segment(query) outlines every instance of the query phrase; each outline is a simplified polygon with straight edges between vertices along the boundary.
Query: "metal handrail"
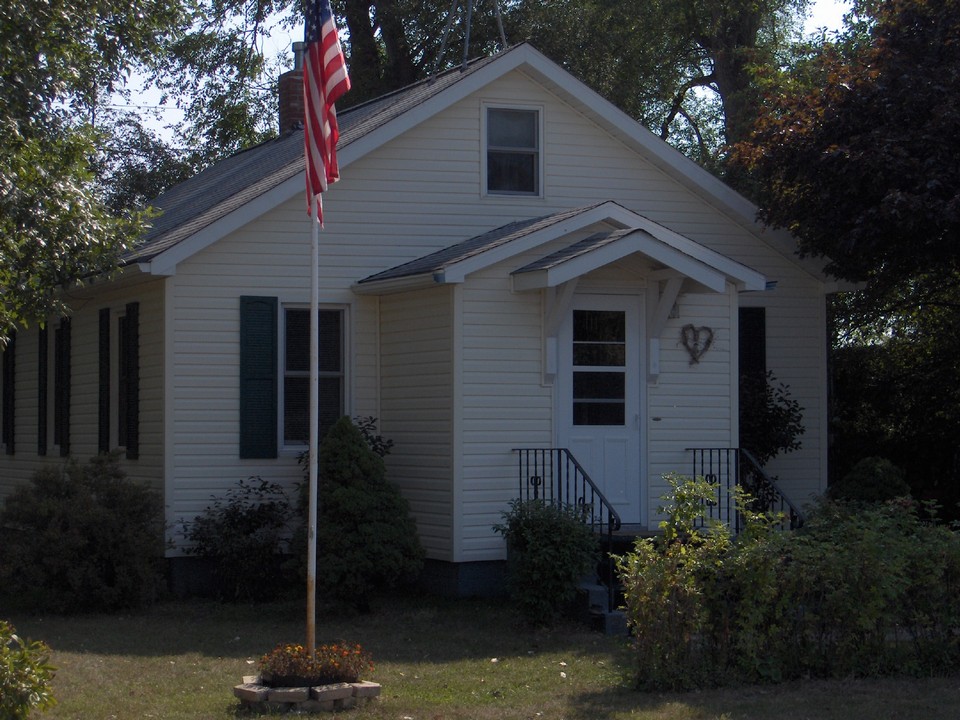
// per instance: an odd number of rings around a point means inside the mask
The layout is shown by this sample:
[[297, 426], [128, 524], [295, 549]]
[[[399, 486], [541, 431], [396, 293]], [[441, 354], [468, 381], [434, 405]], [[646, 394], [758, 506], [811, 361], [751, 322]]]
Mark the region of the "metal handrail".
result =
[[605, 550], [608, 603], [608, 609], [614, 609], [616, 589], [614, 581], [613, 534], [623, 526], [618, 513], [586, 471], [567, 448], [514, 448], [519, 457], [519, 499], [523, 501], [540, 500], [552, 505], [577, 508], [584, 523], [600, 534]]
[[[620, 516], [573, 454], [567, 448], [514, 448], [519, 456], [520, 500], [540, 499], [556, 505], [579, 507], [586, 523], [596, 528], [603, 523], [611, 533], [622, 527]], [[550, 482], [544, 480], [548, 474]], [[602, 517], [606, 510], [606, 520]]]
[[779, 487], [776, 482], [764, 469], [757, 459], [749, 450], [742, 448], [739, 451], [740, 456], [745, 459], [750, 466], [753, 473], [761, 478], [761, 484], [771, 491], [774, 500], [767, 506], [773, 508], [775, 504], [779, 504], [779, 510], [783, 511], [784, 507], [789, 511], [790, 529], [800, 528], [805, 522], [804, 514]]
[[743, 530], [743, 519], [736, 504], [733, 488], [738, 485], [746, 490], [758, 509], [771, 512], [781, 512], [789, 521], [789, 529], [796, 529], [804, 524], [804, 515], [762, 467], [755, 457], [747, 450], [739, 448], [687, 448], [693, 455], [693, 477], [702, 477], [716, 486], [716, 498], [705, 507], [705, 519], [724, 521], [735, 535]]

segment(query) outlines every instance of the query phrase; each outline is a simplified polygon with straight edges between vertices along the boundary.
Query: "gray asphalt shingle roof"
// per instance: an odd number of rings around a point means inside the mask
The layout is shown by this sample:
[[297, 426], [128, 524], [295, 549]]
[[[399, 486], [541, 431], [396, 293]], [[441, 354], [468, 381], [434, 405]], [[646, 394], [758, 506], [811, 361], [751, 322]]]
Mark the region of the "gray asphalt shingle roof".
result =
[[[304, 141], [302, 129], [296, 129], [281, 136], [225, 158], [192, 177], [170, 188], [149, 204], [161, 213], [151, 221], [151, 225], [134, 248], [123, 258], [126, 263], [146, 262], [224, 216], [304, 170]], [[465, 69], [457, 68], [389, 94], [347, 109], [338, 114], [340, 133], [339, 148], [343, 148], [390, 122], [495, 60], [495, 55], [470, 62]]]
[[427, 274], [435, 274], [456, 263], [569, 219], [603, 203], [596, 203], [589, 206], [565, 210], [535, 218], [517, 221], [508, 224], [414, 260], [370, 276], [358, 282], [362, 284]]

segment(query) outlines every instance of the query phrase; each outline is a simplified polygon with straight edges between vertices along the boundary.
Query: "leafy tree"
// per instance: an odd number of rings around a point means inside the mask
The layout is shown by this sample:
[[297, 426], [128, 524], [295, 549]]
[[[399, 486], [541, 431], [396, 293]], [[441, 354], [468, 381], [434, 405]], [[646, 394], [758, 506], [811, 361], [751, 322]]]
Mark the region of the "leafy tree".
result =
[[885, 456], [904, 470], [915, 495], [954, 504], [958, 498], [959, 464], [954, 449], [960, 436], [960, 413], [954, 397], [960, 370], [956, 363], [960, 347], [960, 246], [956, 243], [960, 222], [960, 142], [955, 131], [960, 121], [960, 6], [959, 0], [893, 0], [884, 3], [858, 2], [859, 21], [835, 43], [829, 43], [782, 94], [770, 98], [750, 140], [737, 148], [736, 163], [752, 174], [764, 221], [791, 230], [799, 239], [803, 253], [823, 257], [828, 273], [863, 284], [861, 290], [832, 301], [835, 319], [833, 464], [840, 478], [861, 456]]
[[755, 114], [756, 95], [754, 77], [757, 67], [779, 63], [791, 40], [798, 39], [800, 18], [808, 5], [808, 0], [658, 0], [595, 0], [591, 2], [528, 0], [519, 5], [516, 31], [617, 105], [705, 165], [715, 163], [721, 145], [738, 141], [747, 135]]
[[839, 277], [866, 282], [873, 297], [917, 304], [940, 297], [947, 286], [954, 288], [960, 263], [960, 246], [955, 241], [960, 225], [960, 140], [955, 131], [960, 121], [960, 3], [956, 0], [896, 0], [874, 4], [869, 46], [854, 48], [853, 58], [827, 48], [819, 62], [824, 83], [773, 102], [758, 123], [752, 139], [740, 147], [737, 158], [755, 177], [765, 222], [790, 229], [799, 239], [804, 252], [827, 258], [826, 270]]
[[[259, 83], [264, 72], [271, 70], [257, 47], [267, 30], [264, 18], [294, 4], [259, 0], [131, 0], [103, 0], [94, 5], [68, 0], [52, 5], [42, 0], [3, 0], [0, 4], [0, 291], [0, 342], [19, 324], [38, 322], [51, 315], [69, 312], [60, 292], [86, 277], [109, 272], [140, 230], [143, 216], [130, 210], [136, 203], [196, 168], [273, 133], [274, 81]], [[176, 156], [128, 117], [112, 118], [106, 108], [118, 98], [129, 97], [128, 77], [138, 72], [186, 112], [176, 141], [191, 146], [190, 156]]]
[[132, 63], [149, 57], [163, 40], [166, 28], [176, 25], [181, 12], [173, 0], [107, 1], [95, 7], [72, 0], [51, 5], [39, 0], [4, 0], [0, 5], [0, 287], [4, 293], [0, 311], [0, 339], [6, 338], [16, 323], [26, 323], [63, 310], [56, 290], [90, 274], [108, 271], [136, 228], [134, 219], [111, 216], [99, 198], [88, 159], [93, 154], [96, 136], [84, 115], [101, 93], [108, 92]]
[[[716, 163], [721, 146], [744, 138], [753, 122], [758, 94], [755, 78], [758, 67], [782, 63], [792, 41], [798, 38], [800, 20], [810, 0], [658, 0], [511, 0], [501, 4], [501, 19], [509, 43], [529, 39], [541, 51], [633, 116], [701, 162]], [[435, 66], [443, 69], [459, 64], [465, 35], [463, 9], [467, 1], [451, 4], [446, 0], [334, 0], [334, 11], [344, 19], [349, 36], [346, 46], [354, 88], [347, 102], [359, 102], [428, 76]], [[468, 56], [484, 56], [501, 48], [500, 31], [493, 2], [474, 1]], [[452, 32], [442, 57], [441, 52], [448, 18]]]

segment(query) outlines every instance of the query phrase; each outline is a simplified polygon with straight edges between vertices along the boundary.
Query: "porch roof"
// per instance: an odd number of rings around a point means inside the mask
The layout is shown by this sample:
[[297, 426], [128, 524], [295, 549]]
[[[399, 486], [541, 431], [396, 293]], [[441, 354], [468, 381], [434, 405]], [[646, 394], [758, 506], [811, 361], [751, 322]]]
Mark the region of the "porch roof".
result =
[[512, 271], [515, 289], [520, 291], [552, 287], [634, 254], [648, 258], [655, 272], [688, 277], [713, 291], [722, 292], [728, 280], [743, 290], [764, 290], [766, 281], [762, 274], [667, 228], [612, 201], [608, 201], [525, 220], [519, 220], [360, 280], [353, 288], [358, 294], [382, 294], [464, 281], [469, 274], [556, 240], [576, 238], [572, 243]]

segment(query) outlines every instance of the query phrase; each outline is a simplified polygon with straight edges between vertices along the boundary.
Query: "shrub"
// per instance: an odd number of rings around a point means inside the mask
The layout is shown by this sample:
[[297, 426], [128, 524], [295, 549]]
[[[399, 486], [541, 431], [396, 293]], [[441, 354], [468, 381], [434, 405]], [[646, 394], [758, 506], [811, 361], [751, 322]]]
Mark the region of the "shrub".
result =
[[316, 647], [314, 653], [310, 653], [300, 644], [281, 644], [262, 657], [259, 663], [262, 680], [268, 685], [275, 687], [297, 687], [323, 685], [344, 682], [357, 682], [366, 673], [373, 672], [373, 663], [371, 657], [359, 644], [340, 643]]
[[745, 374], [740, 377], [740, 446], [751, 452], [762, 466], [779, 453], [789, 453], [802, 447], [798, 436], [803, 435], [802, 409], [797, 401], [792, 398], [788, 386], [778, 381], [770, 371], [765, 374], [751, 375]]
[[563, 610], [575, 596], [578, 583], [588, 573], [595, 570], [599, 555], [597, 540], [591, 528], [583, 522], [581, 512], [574, 507], [552, 505], [540, 500], [513, 500], [508, 511], [503, 513], [503, 523], [494, 526], [494, 530], [505, 537], [508, 550], [508, 580], [511, 596], [525, 620], [533, 626], [549, 626], [556, 622]]
[[719, 525], [699, 533], [693, 530], [689, 512], [695, 507], [701, 481], [677, 483], [666, 507], [671, 510], [661, 541], [639, 540], [631, 552], [618, 559], [629, 624], [634, 632], [638, 685], [661, 689], [686, 689], [730, 681], [772, 681], [811, 676], [831, 677], [874, 676], [895, 672], [931, 674], [955, 671], [960, 665], [960, 609], [955, 600], [960, 590], [960, 538], [948, 528], [921, 519], [916, 504], [905, 498], [871, 506], [824, 500], [814, 508], [802, 530], [774, 532], [775, 517], [744, 511], [750, 498], [737, 498], [747, 529], [734, 539]]
[[911, 491], [901, 470], [887, 459], [878, 457], [867, 457], [858, 461], [847, 475], [829, 487], [828, 494], [832, 499], [865, 502], [881, 502], [901, 497], [910, 497]]
[[48, 663], [49, 648], [40, 641], [25, 641], [17, 635], [13, 626], [5, 621], [0, 621], [0, 717], [11, 720], [26, 720], [33, 709], [44, 710], [55, 704], [50, 685], [55, 673], [55, 668]]
[[142, 606], [155, 600], [164, 588], [162, 557], [164, 524], [160, 494], [144, 486], [127, 481], [115, 455], [101, 455], [83, 466], [72, 460], [62, 467], [48, 467], [37, 471], [29, 484], [18, 487], [7, 499], [0, 520], [5, 539], [0, 545], [0, 591], [9, 602], [31, 610], [60, 612], [107, 611]]
[[191, 545], [187, 552], [212, 561], [216, 595], [219, 599], [231, 601], [261, 601], [273, 599], [289, 584], [283, 582], [284, 571], [280, 556], [289, 551], [291, 507], [284, 490], [279, 484], [254, 477], [240, 481], [222, 497], [216, 497], [184, 532]]
[[[357, 426], [346, 416], [333, 425], [320, 444], [318, 464], [317, 590], [326, 598], [347, 607], [362, 611], [369, 609], [370, 597], [383, 589], [396, 587], [416, 579], [423, 566], [424, 554], [409, 506], [396, 486], [387, 481], [384, 461]], [[308, 488], [305, 483], [300, 496], [303, 517], [308, 513]], [[306, 550], [305, 536], [298, 546]], [[301, 566], [306, 567], [305, 556]]]
[[683, 690], [701, 686], [709, 675], [705, 641], [710, 613], [705, 601], [705, 587], [714, 584], [718, 564], [730, 543], [729, 534], [717, 523], [711, 523], [702, 531], [697, 527], [706, 522], [704, 514], [705, 503], [715, 496], [716, 486], [701, 479], [690, 479], [671, 474], [664, 477], [672, 489], [657, 512], [667, 515], [661, 526], [664, 535], [659, 539], [639, 538], [631, 551], [617, 558], [617, 567], [622, 585], [627, 621], [633, 633], [637, 686], [660, 689]]

